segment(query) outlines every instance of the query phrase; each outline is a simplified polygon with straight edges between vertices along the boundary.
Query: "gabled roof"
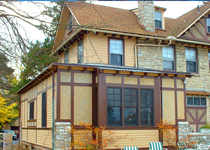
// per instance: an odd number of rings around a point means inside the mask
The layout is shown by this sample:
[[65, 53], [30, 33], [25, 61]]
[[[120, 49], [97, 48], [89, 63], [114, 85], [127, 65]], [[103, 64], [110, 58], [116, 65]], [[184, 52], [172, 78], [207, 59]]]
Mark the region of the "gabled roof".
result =
[[66, 3], [77, 19], [80, 25], [84, 25], [85, 28], [90, 28], [101, 29], [126, 33], [131, 33], [145, 35], [151, 35], [165, 37], [172, 36], [176, 36], [174, 37], [180, 36], [180, 34], [184, 32], [192, 25], [202, 17], [207, 12], [210, 10], [210, 2], [207, 3], [201, 7], [200, 8], [200, 13], [197, 13], [197, 8], [196, 8], [181, 16], [175, 19], [169, 18], [165, 18], [165, 25], [166, 31], [162, 30], [157, 30], [154, 32], [145, 31], [142, 25], [138, 22], [138, 18], [137, 17], [134, 13], [129, 10], [122, 9], [92, 4], [81, 2], [72, 2], [68, 1]]

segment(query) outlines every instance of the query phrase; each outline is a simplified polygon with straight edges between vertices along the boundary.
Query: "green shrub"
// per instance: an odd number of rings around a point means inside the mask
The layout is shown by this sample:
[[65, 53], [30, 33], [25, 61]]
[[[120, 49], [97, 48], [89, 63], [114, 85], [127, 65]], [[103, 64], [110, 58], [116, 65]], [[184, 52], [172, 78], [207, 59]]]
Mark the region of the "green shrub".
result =
[[210, 124], [209, 123], [205, 124], [205, 125], [200, 128], [202, 129], [210, 129]]

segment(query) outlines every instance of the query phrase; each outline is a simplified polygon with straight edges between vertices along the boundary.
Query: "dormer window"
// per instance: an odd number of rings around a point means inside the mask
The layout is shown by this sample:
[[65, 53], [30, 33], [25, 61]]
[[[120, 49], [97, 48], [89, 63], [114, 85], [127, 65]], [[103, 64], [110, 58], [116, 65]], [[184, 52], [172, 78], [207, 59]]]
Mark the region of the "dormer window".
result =
[[207, 32], [210, 33], [210, 18], [207, 18], [206, 20], [207, 28]]
[[68, 26], [69, 31], [71, 31], [73, 22], [73, 17], [71, 13], [69, 13]]
[[155, 27], [158, 28], [162, 28], [162, 13], [158, 11], [155, 11]]

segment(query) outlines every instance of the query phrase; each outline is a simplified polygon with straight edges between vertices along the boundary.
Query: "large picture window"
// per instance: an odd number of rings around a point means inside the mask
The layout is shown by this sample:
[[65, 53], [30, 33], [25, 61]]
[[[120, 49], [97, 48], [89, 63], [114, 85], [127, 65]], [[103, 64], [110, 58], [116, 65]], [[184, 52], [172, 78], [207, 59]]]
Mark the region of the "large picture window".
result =
[[155, 11], [155, 27], [158, 28], [162, 28], [162, 13], [157, 11]]
[[116, 88], [111, 87], [107, 88], [107, 125], [110, 126], [153, 126], [153, 119], [154, 121], [153, 112], [153, 90], [151, 89], [140, 89], [140, 99], [138, 96], [138, 89], [136, 88]]
[[34, 119], [34, 101], [30, 103], [29, 106], [30, 107], [29, 110], [30, 110], [29, 115], [29, 120]]
[[42, 127], [46, 127], [46, 92], [45, 92], [43, 93], [42, 94]]
[[109, 39], [109, 47], [110, 57], [109, 55], [110, 59], [110, 64], [114, 65], [118, 65], [122, 66], [123, 64], [123, 40], [117, 39]]
[[172, 46], [167, 46], [169, 47], [162, 47], [163, 64], [163, 69], [166, 70], [175, 70], [175, 69], [174, 65], [175, 67], [174, 58], [174, 50]]
[[187, 106], [206, 106], [206, 98], [204, 97], [187, 97]]
[[196, 53], [196, 49], [192, 48], [186, 48], [185, 51], [186, 58], [186, 62], [187, 72], [197, 72], [197, 62]]

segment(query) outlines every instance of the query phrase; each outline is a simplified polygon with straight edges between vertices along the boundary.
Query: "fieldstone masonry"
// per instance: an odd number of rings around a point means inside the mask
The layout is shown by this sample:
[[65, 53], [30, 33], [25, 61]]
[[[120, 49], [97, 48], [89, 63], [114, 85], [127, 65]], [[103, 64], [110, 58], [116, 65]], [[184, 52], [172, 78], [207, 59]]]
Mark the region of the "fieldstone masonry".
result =
[[140, 24], [144, 26], [146, 31], [149, 31], [154, 32], [155, 30], [155, 15], [154, 6], [154, 2], [150, 1], [138, 1], [138, 19]]
[[185, 139], [188, 139], [188, 133], [192, 133], [192, 130], [189, 126], [189, 122], [178, 122], [178, 138], [180, 142], [182, 142], [180, 141], [186, 142]]
[[71, 139], [71, 123], [67, 122], [56, 122], [55, 125], [55, 138], [54, 140], [55, 150], [70, 149]]

